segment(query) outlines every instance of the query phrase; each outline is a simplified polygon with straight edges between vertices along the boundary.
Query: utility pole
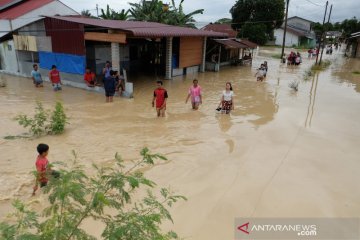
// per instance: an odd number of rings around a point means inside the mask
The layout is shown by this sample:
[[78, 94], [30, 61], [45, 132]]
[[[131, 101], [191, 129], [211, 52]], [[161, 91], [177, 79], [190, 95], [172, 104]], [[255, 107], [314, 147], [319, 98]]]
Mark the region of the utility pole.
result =
[[98, 6], [98, 4], [96, 4], [96, 7], [97, 17], [99, 17]]
[[[318, 46], [318, 50], [320, 53], [320, 48], [323, 40], [324, 34], [324, 27], [326, 15], [327, 14], [328, 0], [326, 3], [324, 18], [323, 21], [323, 28], [320, 38]], [[316, 59], [316, 63], [317, 65], [318, 61], [319, 54], [317, 54]]]
[[287, 26], [288, 13], [289, 1], [291, 0], [287, 0], [286, 8], [285, 19], [285, 23], [283, 37], [283, 41], [281, 55], [280, 60], [282, 63], [284, 52], [285, 42], [286, 38]]
[[[329, 24], [330, 19], [332, 11], [332, 6], [334, 5], [331, 5], [328, 18], [327, 24]], [[324, 48], [322, 48], [320, 59], [319, 64], [320, 65], [322, 60], [323, 52]], [[327, 27], [326, 29], [324, 26], [325, 38], [326, 38]]]

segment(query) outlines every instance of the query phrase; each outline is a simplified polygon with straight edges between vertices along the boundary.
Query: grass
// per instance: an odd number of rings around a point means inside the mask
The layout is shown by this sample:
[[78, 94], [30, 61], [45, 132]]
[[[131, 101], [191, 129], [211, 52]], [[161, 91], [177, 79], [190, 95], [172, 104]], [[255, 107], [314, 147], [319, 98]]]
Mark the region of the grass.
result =
[[320, 71], [324, 70], [330, 66], [331, 64], [332, 63], [328, 60], [323, 60], [320, 65], [318, 65], [314, 64], [311, 68], [311, 71]]
[[351, 73], [358, 75], [360, 75], [360, 71], [354, 71]]
[[279, 53], [271, 55], [271, 57], [277, 59], [281, 59], [281, 53]]

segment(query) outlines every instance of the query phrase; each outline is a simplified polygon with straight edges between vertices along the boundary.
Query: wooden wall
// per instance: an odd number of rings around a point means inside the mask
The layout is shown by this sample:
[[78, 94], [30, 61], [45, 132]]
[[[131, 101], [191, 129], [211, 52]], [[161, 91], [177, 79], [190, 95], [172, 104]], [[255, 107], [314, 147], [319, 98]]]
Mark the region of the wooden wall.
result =
[[179, 63], [179, 67], [182, 68], [199, 65], [201, 65], [202, 61], [203, 51], [203, 37], [181, 37], [180, 40], [180, 44]]

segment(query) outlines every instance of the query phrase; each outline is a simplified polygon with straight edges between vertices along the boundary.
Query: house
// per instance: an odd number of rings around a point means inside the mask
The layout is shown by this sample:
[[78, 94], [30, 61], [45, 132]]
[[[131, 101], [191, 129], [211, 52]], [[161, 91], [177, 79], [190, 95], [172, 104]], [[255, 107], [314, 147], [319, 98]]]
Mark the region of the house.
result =
[[347, 50], [349, 49], [350, 51], [350, 55], [351, 57], [360, 58], [360, 32], [355, 32], [357, 33], [352, 33], [348, 39], [348, 43]]
[[[285, 46], [289, 47], [294, 46], [299, 46], [314, 47], [316, 44], [316, 37], [314, 31], [312, 31], [311, 25], [313, 22], [309, 20], [299, 17], [295, 16], [288, 19], [287, 24], [287, 29], [285, 42]], [[275, 44], [278, 45], [282, 45], [283, 41], [284, 30], [285, 24], [284, 24], [279, 28], [274, 30]]]
[[213, 24], [211, 23], [201, 28], [203, 30], [217, 32], [227, 33], [229, 38], [236, 38], [238, 33], [238, 32], [234, 30], [231, 26], [231, 24]]
[[[11, 31], [0, 39], [1, 43], [5, 46], [9, 41], [13, 44], [1, 53], [5, 59], [11, 51], [13, 57], [9, 60], [2, 61], [1, 69], [11, 73], [17, 72], [28, 77], [34, 63], [38, 63], [43, 76], [47, 76], [49, 70], [54, 63], [61, 72], [63, 83], [77, 87], [86, 88], [83, 79], [83, 74], [87, 65], [99, 75], [106, 61], [111, 61], [114, 68], [127, 70], [127, 73], [142, 73], [165, 77], [165, 79], [170, 79], [174, 76], [183, 75], [205, 70], [205, 63], [206, 43], [208, 38], [228, 37], [226, 33], [221, 33], [182, 27], [173, 26], [151, 22], [108, 20], [71, 16], [47, 15], [41, 17], [37, 17], [31, 22]], [[32, 1], [50, 1], [48, 0], [28, 0]]]
[[[44, 23], [40, 19], [44, 19], [43, 15], [55, 15], [59, 14], [64, 15], [79, 15], [78, 13], [58, 0], [0, 0], [0, 69], [8, 72], [27, 73], [31, 71], [32, 67], [32, 63], [38, 61], [38, 51], [45, 50], [51, 51], [51, 44], [50, 39], [46, 36]], [[19, 37], [15, 38], [12, 36], [15, 31]], [[30, 40], [24, 43], [23, 40]]]

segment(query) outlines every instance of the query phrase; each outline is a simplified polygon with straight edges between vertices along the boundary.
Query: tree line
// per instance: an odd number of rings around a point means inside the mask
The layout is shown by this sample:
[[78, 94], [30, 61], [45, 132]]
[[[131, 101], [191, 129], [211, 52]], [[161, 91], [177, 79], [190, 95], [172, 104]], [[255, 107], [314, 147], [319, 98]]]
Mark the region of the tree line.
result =
[[[185, 13], [183, 9], [183, 4], [184, 0], [180, 1], [179, 5], [175, 5], [175, 0], [171, 0], [171, 4], [166, 4], [161, 1], [157, 0], [142, 0], [137, 3], [129, 3], [131, 8], [126, 10], [124, 9], [117, 11], [107, 5], [105, 9], [101, 9], [101, 13], [98, 17], [102, 19], [117, 20], [128, 20], [141, 21], [156, 22], [165, 24], [172, 25], [195, 28], [195, 22], [194, 16], [198, 14], [203, 14], [204, 9], [198, 9], [194, 11], [189, 13]], [[80, 13], [84, 16], [90, 17], [97, 18], [96, 16], [93, 16], [89, 10], [84, 10]]]

